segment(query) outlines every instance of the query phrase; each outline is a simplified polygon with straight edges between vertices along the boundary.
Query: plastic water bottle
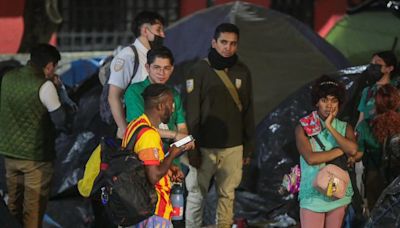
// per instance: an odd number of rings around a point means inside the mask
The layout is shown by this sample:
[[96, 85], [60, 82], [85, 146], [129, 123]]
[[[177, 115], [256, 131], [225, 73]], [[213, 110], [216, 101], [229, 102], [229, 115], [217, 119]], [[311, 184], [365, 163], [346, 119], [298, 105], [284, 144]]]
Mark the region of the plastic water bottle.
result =
[[178, 184], [174, 184], [171, 191], [171, 200], [173, 208], [172, 216], [172, 220], [181, 220], [183, 219], [184, 207], [184, 199], [182, 183], [176, 183]]

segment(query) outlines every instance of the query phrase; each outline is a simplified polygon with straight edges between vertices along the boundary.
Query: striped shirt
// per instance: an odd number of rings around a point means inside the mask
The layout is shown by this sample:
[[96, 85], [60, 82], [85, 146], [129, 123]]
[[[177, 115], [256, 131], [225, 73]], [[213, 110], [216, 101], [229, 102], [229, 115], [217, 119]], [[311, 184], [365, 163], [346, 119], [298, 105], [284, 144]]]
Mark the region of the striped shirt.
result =
[[[138, 118], [130, 123], [127, 128], [123, 139], [122, 146], [125, 147], [129, 141], [135, 131], [139, 126], [143, 125], [147, 125], [153, 128], [151, 129], [144, 128], [139, 132], [137, 136], [137, 140], [134, 147], [134, 152], [138, 154], [139, 159], [143, 161], [144, 165], [159, 165], [163, 161], [164, 157], [163, 144], [160, 136], [155, 127], [151, 125], [151, 123], [145, 114], [143, 114]], [[155, 187], [158, 197], [158, 201], [156, 206], [155, 215], [162, 217], [169, 220], [171, 219], [172, 205], [170, 200], [171, 184], [169, 176], [167, 174], [159, 180], [155, 185]]]

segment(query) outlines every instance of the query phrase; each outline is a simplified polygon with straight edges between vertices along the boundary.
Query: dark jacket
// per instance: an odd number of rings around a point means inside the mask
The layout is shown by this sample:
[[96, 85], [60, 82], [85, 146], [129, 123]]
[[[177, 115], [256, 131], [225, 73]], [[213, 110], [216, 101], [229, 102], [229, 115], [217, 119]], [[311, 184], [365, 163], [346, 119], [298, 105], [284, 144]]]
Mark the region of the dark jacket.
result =
[[227, 71], [228, 76], [237, 89], [243, 108], [242, 112], [240, 112], [228, 90], [222, 81], [215, 72], [204, 59], [195, 64], [186, 78], [186, 96], [185, 103], [187, 124], [190, 132], [195, 138], [197, 147], [212, 148], [223, 148], [232, 147], [240, 145], [244, 145], [244, 157], [249, 157], [255, 148], [254, 141], [255, 129], [253, 105], [253, 100], [251, 74], [247, 67], [239, 61]]

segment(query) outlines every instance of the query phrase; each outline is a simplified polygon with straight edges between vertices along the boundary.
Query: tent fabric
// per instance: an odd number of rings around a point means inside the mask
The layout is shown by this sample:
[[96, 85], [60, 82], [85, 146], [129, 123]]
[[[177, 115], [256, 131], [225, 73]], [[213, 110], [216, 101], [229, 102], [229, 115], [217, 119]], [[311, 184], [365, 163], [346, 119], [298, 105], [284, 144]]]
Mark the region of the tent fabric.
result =
[[72, 61], [72, 62], [61, 65], [58, 70], [57, 73], [61, 75], [61, 78], [64, 84], [69, 87], [77, 87], [87, 80], [91, 76], [99, 71], [100, 63], [101, 59], [95, 58], [97, 59], [81, 59]]
[[[353, 65], [358, 65], [365, 64], [369, 62], [373, 53], [386, 50], [391, 50], [396, 38], [400, 38], [400, 18], [388, 10], [381, 10], [379, 11], [366, 11], [350, 15], [346, 15], [334, 25], [325, 38], [331, 44], [343, 53]], [[400, 46], [398, 43], [395, 50], [396, 55], [400, 57]]]
[[334, 71], [349, 66], [347, 59], [303, 23], [287, 15], [249, 3], [239, 1], [214, 7], [201, 11], [183, 19], [170, 26], [166, 31], [165, 45], [171, 49], [176, 60], [176, 69], [170, 83], [181, 85], [185, 74], [194, 61], [205, 57], [208, 53], [215, 28], [219, 24], [225, 22], [232, 22], [240, 28], [240, 36], [238, 53], [242, 61], [248, 65], [253, 77], [253, 84], [255, 108], [255, 117], [257, 124], [268, 113], [287, 97], [303, 85], [324, 73]]

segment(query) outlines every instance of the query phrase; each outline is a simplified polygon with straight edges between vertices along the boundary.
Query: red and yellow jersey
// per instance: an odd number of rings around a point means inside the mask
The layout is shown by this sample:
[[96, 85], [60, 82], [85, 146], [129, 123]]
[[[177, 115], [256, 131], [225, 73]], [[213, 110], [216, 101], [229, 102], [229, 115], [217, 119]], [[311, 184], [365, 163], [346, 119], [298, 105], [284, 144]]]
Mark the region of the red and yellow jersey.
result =
[[[153, 128], [151, 129], [144, 128], [139, 132], [137, 136], [137, 140], [134, 147], [134, 152], [138, 154], [139, 159], [143, 161], [145, 165], [159, 165], [163, 161], [164, 157], [164, 152], [162, 148], [163, 144], [160, 136], [154, 126], [152, 126], [145, 113], [138, 118], [130, 123], [127, 128], [122, 142], [122, 146], [125, 147], [129, 141], [135, 131], [139, 126], [143, 125], [147, 125]], [[161, 178], [155, 186], [156, 191], [158, 196], [158, 201], [156, 206], [155, 215], [171, 220], [172, 205], [170, 200], [171, 184], [169, 176], [167, 174]]]

